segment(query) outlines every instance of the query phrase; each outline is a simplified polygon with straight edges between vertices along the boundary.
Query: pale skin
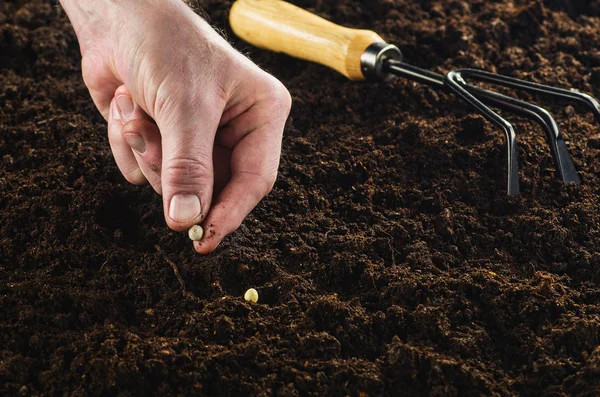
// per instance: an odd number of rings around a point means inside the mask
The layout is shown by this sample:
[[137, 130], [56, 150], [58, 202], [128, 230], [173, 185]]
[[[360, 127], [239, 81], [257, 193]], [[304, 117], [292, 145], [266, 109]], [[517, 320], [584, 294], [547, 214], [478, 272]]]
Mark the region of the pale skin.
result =
[[212, 252], [226, 235], [236, 230], [245, 218], [274, 185], [280, 158], [283, 129], [291, 107], [290, 95], [283, 85], [234, 49], [202, 19], [180, 0], [60, 0], [76, 32], [81, 47], [83, 79], [98, 109], [107, 121], [109, 142], [118, 167], [129, 182], [138, 185], [149, 183], [162, 197], [166, 222], [171, 229], [182, 232], [197, 224], [203, 225], [205, 230], [203, 240], [194, 242], [195, 251], [204, 254]]

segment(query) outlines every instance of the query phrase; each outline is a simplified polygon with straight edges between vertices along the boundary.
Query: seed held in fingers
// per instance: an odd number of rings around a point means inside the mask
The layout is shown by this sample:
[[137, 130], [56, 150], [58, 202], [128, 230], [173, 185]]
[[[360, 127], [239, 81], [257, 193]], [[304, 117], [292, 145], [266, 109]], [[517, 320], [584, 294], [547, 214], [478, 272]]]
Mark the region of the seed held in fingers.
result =
[[189, 229], [188, 234], [189, 238], [194, 241], [199, 241], [203, 238], [204, 232], [203, 228], [199, 225], [194, 225]]
[[255, 288], [251, 288], [247, 290], [244, 295], [244, 299], [249, 302], [256, 303], [258, 300], [258, 293]]

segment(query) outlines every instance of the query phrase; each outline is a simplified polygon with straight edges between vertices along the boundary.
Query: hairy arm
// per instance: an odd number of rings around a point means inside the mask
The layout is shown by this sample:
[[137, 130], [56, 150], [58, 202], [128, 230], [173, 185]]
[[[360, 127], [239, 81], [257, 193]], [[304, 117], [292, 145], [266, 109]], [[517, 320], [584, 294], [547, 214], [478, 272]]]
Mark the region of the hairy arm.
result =
[[180, 0], [60, 0], [61, 5], [67, 14], [73, 26], [80, 44], [82, 54], [99, 39], [107, 35], [116, 29], [125, 29], [130, 16], [134, 14], [148, 14], [154, 11], [158, 7], [166, 8], [172, 6], [182, 6], [184, 3]]

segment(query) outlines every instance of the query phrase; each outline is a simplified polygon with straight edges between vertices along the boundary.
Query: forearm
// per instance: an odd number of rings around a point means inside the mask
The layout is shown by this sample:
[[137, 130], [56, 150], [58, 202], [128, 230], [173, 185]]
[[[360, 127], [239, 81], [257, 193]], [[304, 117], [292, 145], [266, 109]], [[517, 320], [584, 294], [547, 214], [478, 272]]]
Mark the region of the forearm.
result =
[[100, 38], [105, 36], [117, 28], [119, 31], [128, 19], [128, 15], [144, 13], [149, 13], [157, 7], [182, 6], [184, 3], [180, 0], [60, 0], [61, 5], [67, 14], [73, 26], [81, 46], [82, 52], [87, 48], [91, 41], [96, 41]]
[[88, 22], [91, 20], [97, 19], [98, 15], [102, 15], [102, 11], [106, 11], [107, 7], [118, 4], [114, 1], [110, 0], [60, 0], [60, 3], [67, 13], [73, 24], [80, 24]]
[[98, 25], [102, 25], [108, 19], [111, 12], [111, 8], [117, 7], [119, 4], [112, 0], [59, 0], [62, 6], [69, 18], [79, 39], [81, 40], [83, 35], [82, 32], [93, 28]]

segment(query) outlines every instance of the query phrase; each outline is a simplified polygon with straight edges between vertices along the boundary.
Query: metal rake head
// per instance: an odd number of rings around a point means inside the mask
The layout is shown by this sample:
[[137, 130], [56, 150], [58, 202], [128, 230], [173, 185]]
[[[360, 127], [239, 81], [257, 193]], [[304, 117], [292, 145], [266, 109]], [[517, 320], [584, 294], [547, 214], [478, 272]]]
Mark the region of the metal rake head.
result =
[[476, 69], [460, 69], [449, 72], [446, 76], [445, 81], [447, 85], [453, 92], [477, 109], [479, 113], [503, 130], [507, 139], [508, 157], [508, 195], [515, 195], [519, 193], [518, 161], [516, 147], [516, 135], [513, 126], [484, 103], [514, 111], [541, 124], [545, 130], [555, 163], [559, 178], [566, 183], [570, 182], [579, 184], [580, 180], [562, 135], [556, 122], [547, 110], [537, 105], [495, 92], [471, 85], [466, 82], [466, 78], [521, 90], [545, 94], [556, 98], [578, 102], [587, 105], [593, 112], [597, 121], [600, 122], [600, 104], [592, 97], [587, 94], [526, 81]]
[[519, 195], [519, 185], [517, 145], [516, 133], [512, 125], [488, 106], [492, 106], [512, 111], [537, 122], [542, 125], [546, 133], [556, 167], [558, 176], [563, 182], [580, 184], [580, 180], [563, 137], [555, 120], [547, 110], [532, 103], [524, 101], [487, 89], [467, 83], [465, 79], [470, 79], [515, 89], [545, 94], [561, 99], [582, 103], [589, 107], [595, 115], [596, 120], [600, 123], [600, 104], [592, 97], [587, 94], [526, 81], [476, 69], [459, 69], [450, 72], [445, 76], [407, 64], [397, 59], [389, 59], [385, 61], [384, 71], [390, 73], [401, 76], [439, 88], [447, 88], [453, 92], [473, 107], [482, 115], [491, 122], [502, 129], [506, 137], [508, 154], [507, 163], [508, 184], [507, 189], [508, 195]]

